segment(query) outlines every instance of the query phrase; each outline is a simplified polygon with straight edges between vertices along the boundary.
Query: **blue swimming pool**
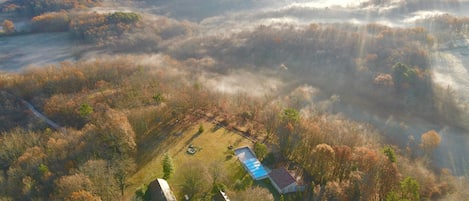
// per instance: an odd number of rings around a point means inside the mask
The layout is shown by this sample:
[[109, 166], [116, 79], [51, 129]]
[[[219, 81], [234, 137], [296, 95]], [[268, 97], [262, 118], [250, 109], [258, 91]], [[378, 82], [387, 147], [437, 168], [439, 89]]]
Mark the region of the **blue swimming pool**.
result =
[[258, 180], [262, 179], [267, 178], [268, 174], [266, 170], [260, 162], [255, 156], [254, 154], [249, 147], [243, 147], [235, 150], [235, 153], [240, 161], [254, 180]]

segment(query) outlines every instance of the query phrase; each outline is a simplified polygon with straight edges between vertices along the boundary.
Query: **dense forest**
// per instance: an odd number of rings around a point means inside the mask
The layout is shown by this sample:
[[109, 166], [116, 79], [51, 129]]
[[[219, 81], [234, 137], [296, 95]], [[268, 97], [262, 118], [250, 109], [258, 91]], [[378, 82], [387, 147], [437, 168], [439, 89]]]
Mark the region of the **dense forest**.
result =
[[[182, 116], [191, 115], [197, 116], [197, 110], [226, 117], [226, 124], [248, 124], [251, 129], [250, 135], [278, 148], [280, 154], [274, 157], [272, 164], [294, 161], [304, 169], [305, 174], [310, 175], [312, 187], [304, 193], [305, 198], [311, 196], [329, 200], [347, 200], [362, 199], [366, 200], [435, 199], [452, 197], [456, 199], [465, 197], [463, 186], [448, 170], [433, 171], [427, 166], [433, 150], [440, 142], [439, 136], [434, 130], [424, 134], [405, 150], [382, 144], [379, 135], [372, 127], [321, 112], [311, 112], [307, 117], [299, 114], [300, 104], [308, 102], [308, 90], [301, 86], [280, 99], [268, 100], [241, 94], [228, 95], [213, 91], [197, 83], [197, 79], [189, 74], [197, 69], [168, 56], [159, 58], [160, 64], [149, 66], [135, 64], [132, 58], [79, 63], [63, 63], [59, 66], [30, 69], [21, 74], [4, 74], [1, 81], [4, 99], [12, 99], [10, 93], [30, 101], [54, 121], [63, 126], [63, 130], [52, 130], [45, 125], [31, 130], [13, 128], [3, 131], [1, 139], [2, 185], [3, 199], [26, 200], [83, 200], [115, 200], [125, 197], [127, 179], [145, 161], [138, 156], [143, 154], [139, 148], [148, 142], [140, 141], [151, 135], [170, 129], [174, 121]], [[26, 110], [20, 103], [4, 107], [6, 111]], [[167, 72], [166, 69], [182, 70], [174, 73]], [[155, 123], [161, 126], [154, 128], [146, 126]], [[321, 111], [320, 108], [310, 108], [309, 111]], [[187, 122], [187, 126], [192, 125], [196, 122]], [[187, 77], [183, 82], [180, 77]]]
[[[358, 24], [313, 22], [305, 24], [272, 23], [255, 25], [231, 32], [211, 31], [201, 23], [135, 11], [114, 11], [98, 12], [92, 10], [106, 1], [23, 1], [9, 0], [1, 3], [2, 12], [9, 18], [3, 21], [0, 37], [19, 37], [23, 35], [65, 33], [78, 44], [84, 44], [89, 52], [99, 52], [92, 57], [85, 57], [43, 66], [30, 66], [18, 72], [0, 72], [0, 200], [148, 200], [148, 182], [162, 176], [168, 180], [179, 200], [188, 194], [194, 200], [210, 200], [220, 188], [233, 200], [252, 200], [253, 196], [268, 200], [463, 200], [469, 197], [467, 178], [435, 165], [436, 152], [444, 136], [431, 129], [404, 140], [405, 144], [393, 144], [393, 136], [387, 136], [370, 122], [355, 121], [340, 111], [345, 107], [375, 112], [376, 116], [401, 115], [425, 120], [439, 126], [451, 126], [465, 131], [469, 130], [464, 105], [460, 104], [449, 86], [436, 86], [431, 68], [432, 57], [437, 50], [447, 48], [469, 36], [468, 19], [447, 14], [416, 21], [416, 27], [393, 27], [375, 23]], [[234, 160], [231, 148], [221, 154], [226, 157], [225, 162], [209, 161], [215, 169], [201, 163], [181, 163], [176, 153], [167, 151], [192, 130], [197, 131], [191, 139], [208, 134], [213, 136], [218, 129], [235, 134], [248, 142], [264, 165], [272, 169], [285, 166], [292, 167], [301, 175], [305, 188], [302, 192], [279, 195], [271, 192], [264, 186], [249, 179], [216, 169]], [[401, 1], [397, 10], [413, 11], [425, 5], [432, 8], [442, 5], [452, 8], [459, 4], [455, 1]], [[27, 22], [20, 31], [11, 19], [26, 16]], [[370, 1], [359, 6], [389, 5], [395, 1]], [[159, 167], [154, 170], [144, 170], [149, 167]], [[230, 147], [237, 142], [229, 141]]]

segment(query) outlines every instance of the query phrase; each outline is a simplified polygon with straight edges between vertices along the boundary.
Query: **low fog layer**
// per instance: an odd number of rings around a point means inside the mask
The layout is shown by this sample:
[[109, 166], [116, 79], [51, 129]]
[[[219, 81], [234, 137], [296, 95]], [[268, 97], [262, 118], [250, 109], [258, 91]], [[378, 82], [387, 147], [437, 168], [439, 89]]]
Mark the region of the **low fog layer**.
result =
[[72, 40], [67, 33], [47, 33], [43, 34], [25, 35], [11, 37], [0, 37], [1, 46], [0, 47], [0, 71], [15, 71], [30, 66], [40, 66], [68, 60], [74, 60], [80, 56], [83, 52], [82, 51], [85, 47], [85, 45], [81, 45], [76, 41]]
[[192, 1], [189, 3], [185, 1], [178, 0], [174, 1], [166, 1], [146, 2], [141, 4], [144, 11], [159, 15], [165, 15], [173, 18], [189, 20], [208, 25], [219, 26], [224, 24], [233, 28], [245, 28], [250, 25], [260, 23], [264, 24], [274, 22], [297, 23], [308, 24], [312, 22], [339, 22], [362, 23], [377, 22], [383, 24], [395, 26], [411, 26], [414, 20], [441, 13], [449, 13], [458, 16], [464, 16], [469, 8], [469, 1], [463, 0], [456, 3], [448, 3], [441, 1], [422, 2], [413, 4], [398, 0], [378, 1], [380, 3], [373, 3], [373, 1], [362, 0], [358, 1], [344, 0], [325, 1], [321, 0], [309, 1], [302, 0], [292, 1], [278, 1], [264, 0], [256, 1], [248, 0], [226, 1]]

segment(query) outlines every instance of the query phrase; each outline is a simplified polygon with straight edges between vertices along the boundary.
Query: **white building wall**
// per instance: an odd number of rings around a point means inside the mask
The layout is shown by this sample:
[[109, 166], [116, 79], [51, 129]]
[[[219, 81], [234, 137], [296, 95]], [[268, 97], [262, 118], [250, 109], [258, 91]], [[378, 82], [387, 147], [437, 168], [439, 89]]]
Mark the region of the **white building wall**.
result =
[[274, 187], [279, 193], [282, 193], [282, 189], [280, 189], [274, 181], [273, 178], [272, 180], [270, 176], [269, 179], [271, 182], [271, 183]]
[[296, 181], [295, 183], [293, 183], [282, 189], [282, 192], [283, 194], [292, 192], [296, 192], [297, 190], [296, 186], [297, 187]]

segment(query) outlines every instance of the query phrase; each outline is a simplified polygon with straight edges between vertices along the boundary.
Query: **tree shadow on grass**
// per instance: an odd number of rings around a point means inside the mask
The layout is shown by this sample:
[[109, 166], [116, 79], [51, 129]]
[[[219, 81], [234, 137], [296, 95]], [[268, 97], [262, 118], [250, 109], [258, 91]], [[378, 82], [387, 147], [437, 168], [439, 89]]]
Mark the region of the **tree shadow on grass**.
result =
[[194, 140], [200, 136], [203, 132], [196, 132], [196, 133], [192, 135], [192, 137], [185, 142], [185, 146], [189, 146], [193, 140]]
[[272, 184], [270, 180], [267, 177], [266, 179], [258, 180], [259, 181], [254, 181], [253, 186], [259, 186], [268, 189], [269, 191], [273, 196], [276, 201], [280, 200], [280, 196], [281, 196]]
[[[198, 131], [192, 135], [190, 139], [187, 140], [184, 144], [184, 146], [179, 149], [176, 153], [178, 154], [182, 152], [183, 151], [187, 151], [187, 150], [193, 141], [200, 136], [203, 132], [200, 132]], [[199, 147], [195, 147], [196, 151], [199, 151], [203, 148]], [[190, 155], [194, 155], [195, 153], [194, 154], [190, 154]]]
[[213, 126], [210, 130], [212, 131], [210, 132], [215, 132], [222, 128], [222, 126], [218, 124], [213, 124]]
[[137, 157], [137, 161], [138, 167], [144, 167], [144, 165], [151, 161], [155, 156], [160, 155], [164, 153], [176, 144], [181, 136], [182, 135], [174, 135], [174, 133], [183, 133], [188, 128], [179, 128], [179, 129], [167, 127], [167, 128], [155, 130], [153, 132], [149, 133], [144, 136], [141, 136], [137, 143], [138, 151]]

